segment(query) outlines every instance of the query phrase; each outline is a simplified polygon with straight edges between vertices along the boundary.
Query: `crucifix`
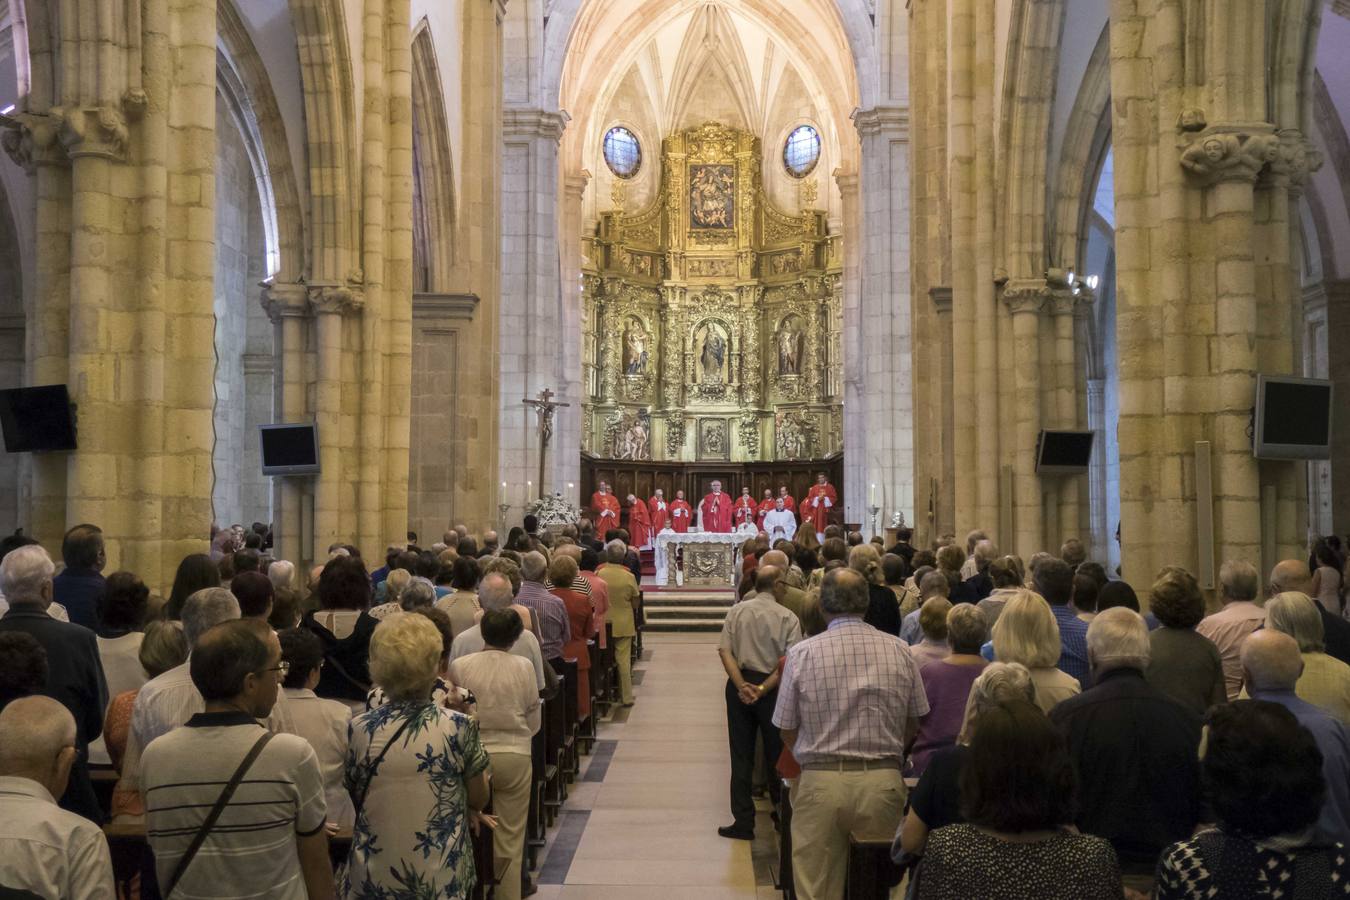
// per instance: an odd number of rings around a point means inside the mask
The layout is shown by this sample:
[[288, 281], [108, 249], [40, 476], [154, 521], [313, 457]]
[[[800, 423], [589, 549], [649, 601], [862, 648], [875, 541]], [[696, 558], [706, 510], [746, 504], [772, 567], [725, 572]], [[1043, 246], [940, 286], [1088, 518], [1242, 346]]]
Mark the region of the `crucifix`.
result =
[[538, 428], [540, 440], [539, 469], [539, 478], [538, 483], [540, 500], [544, 495], [544, 479], [546, 454], [553, 432], [553, 417], [555, 410], [561, 407], [569, 407], [570, 403], [555, 402], [551, 399], [556, 395], [550, 389], [544, 388], [535, 399], [523, 399], [522, 403], [533, 408], [538, 416]]

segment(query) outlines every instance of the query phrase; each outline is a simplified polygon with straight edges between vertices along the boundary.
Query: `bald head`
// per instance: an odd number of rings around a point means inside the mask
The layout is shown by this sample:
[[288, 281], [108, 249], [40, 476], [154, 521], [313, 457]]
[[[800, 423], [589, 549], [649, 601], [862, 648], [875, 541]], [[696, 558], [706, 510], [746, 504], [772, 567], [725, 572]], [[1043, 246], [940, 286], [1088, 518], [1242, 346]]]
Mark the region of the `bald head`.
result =
[[782, 574], [782, 570], [776, 566], [760, 564], [756, 569], [755, 590], [759, 593], [772, 593]]
[[478, 593], [480, 604], [484, 610], [498, 610], [505, 609], [511, 606], [513, 601], [513, 590], [511, 581], [508, 577], [498, 572], [490, 572], [482, 578], [479, 584]]
[[1272, 571], [1270, 579], [1271, 591], [1272, 596], [1283, 592], [1297, 592], [1311, 595], [1311, 574], [1305, 561], [1291, 559], [1279, 562]]
[[71, 765], [75, 759], [76, 723], [70, 712], [59, 702], [44, 696], [31, 696], [14, 700], [0, 712], [0, 777], [13, 776], [28, 778], [42, 784], [55, 798], [64, 793]]
[[787, 556], [783, 551], [777, 550], [769, 550], [762, 555], [760, 559], [760, 566], [769, 566], [774, 567], [782, 571], [786, 571], [789, 566], [789, 561]]
[[1250, 689], [1276, 691], [1293, 690], [1304, 668], [1297, 641], [1289, 635], [1270, 629], [1261, 629], [1252, 633], [1243, 643], [1241, 651], [1241, 661], [1246, 683]]

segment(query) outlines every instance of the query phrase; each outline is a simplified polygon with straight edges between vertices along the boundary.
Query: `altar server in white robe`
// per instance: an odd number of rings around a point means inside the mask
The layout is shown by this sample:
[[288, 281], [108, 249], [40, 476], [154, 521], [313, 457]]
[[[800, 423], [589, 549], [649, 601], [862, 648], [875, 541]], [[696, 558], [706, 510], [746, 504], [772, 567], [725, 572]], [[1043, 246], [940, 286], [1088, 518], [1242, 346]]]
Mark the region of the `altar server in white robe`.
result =
[[775, 507], [764, 516], [763, 527], [771, 542], [781, 539], [792, 540], [797, 527], [796, 517], [792, 511], [786, 509], [782, 498], [776, 498]]

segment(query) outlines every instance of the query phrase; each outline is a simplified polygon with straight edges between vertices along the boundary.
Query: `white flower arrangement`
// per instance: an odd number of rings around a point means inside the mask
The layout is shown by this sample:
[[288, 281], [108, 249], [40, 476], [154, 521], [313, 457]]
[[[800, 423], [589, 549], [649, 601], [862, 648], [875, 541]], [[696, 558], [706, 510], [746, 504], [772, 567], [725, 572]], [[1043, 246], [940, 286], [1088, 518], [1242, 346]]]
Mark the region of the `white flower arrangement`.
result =
[[527, 508], [527, 513], [536, 516], [541, 526], [575, 524], [581, 519], [581, 512], [579, 508], [571, 503], [562, 496], [560, 491], [531, 502]]

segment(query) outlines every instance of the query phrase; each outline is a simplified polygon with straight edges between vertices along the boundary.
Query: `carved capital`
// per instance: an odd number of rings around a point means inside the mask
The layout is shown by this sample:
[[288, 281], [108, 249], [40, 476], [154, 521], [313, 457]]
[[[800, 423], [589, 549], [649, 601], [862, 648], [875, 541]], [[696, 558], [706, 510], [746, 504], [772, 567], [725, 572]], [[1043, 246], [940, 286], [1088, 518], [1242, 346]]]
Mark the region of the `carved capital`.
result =
[[301, 283], [287, 283], [261, 282], [263, 290], [260, 302], [270, 321], [275, 325], [285, 318], [299, 318], [308, 317], [311, 311], [308, 300], [308, 287]]
[[1294, 193], [1300, 193], [1312, 175], [1322, 167], [1324, 160], [1322, 152], [1298, 129], [1282, 129], [1277, 134], [1277, 152], [1268, 172], [1271, 183], [1285, 187]]
[[567, 175], [564, 179], [564, 190], [567, 197], [580, 203], [591, 178], [591, 173], [583, 168], [578, 174]]
[[[118, 162], [126, 162], [129, 139], [129, 133], [125, 117], [119, 108], [107, 106], [60, 110], [62, 120], [58, 137], [72, 159], [83, 157], [96, 157]], [[53, 107], [52, 114], [57, 114], [59, 108]]]
[[0, 124], [5, 130], [0, 136], [0, 144], [13, 161], [31, 175], [39, 165], [65, 165], [70, 161], [58, 138], [61, 123], [59, 117], [45, 114], [21, 113], [13, 116], [0, 116]]
[[1253, 183], [1263, 168], [1277, 159], [1279, 154], [1279, 141], [1272, 125], [1259, 123], [1248, 125], [1214, 125], [1193, 133], [1183, 132], [1180, 144], [1180, 164], [1199, 181], [1207, 186], [1226, 182]]
[[1008, 282], [1004, 288], [1002, 298], [1011, 315], [1030, 314], [1039, 315], [1046, 306], [1051, 290], [1044, 279], [1015, 279]]
[[929, 294], [935, 309], [938, 314], [950, 314], [952, 311], [952, 288], [948, 286], [934, 286], [929, 289]]
[[909, 107], [890, 106], [879, 106], [864, 110], [855, 108], [852, 118], [861, 138], [865, 139], [881, 135], [892, 137], [908, 138], [910, 121]]
[[556, 142], [560, 139], [570, 119], [569, 114], [564, 111], [525, 107], [506, 107], [503, 111], [503, 135], [508, 141], [512, 138], [531, 138], [536, 137], [550, 139]]
[[309, 287], [309, 301], [315, 313], [321, 315], [328, 314], [345, 315], [360, 311], [364, 303], [358, 291], [349, 285], [314, 285]]

